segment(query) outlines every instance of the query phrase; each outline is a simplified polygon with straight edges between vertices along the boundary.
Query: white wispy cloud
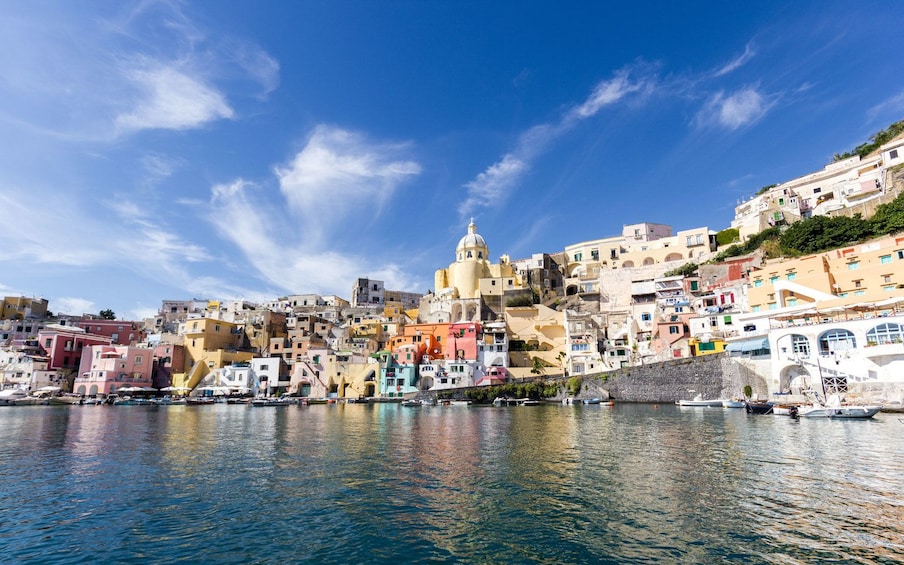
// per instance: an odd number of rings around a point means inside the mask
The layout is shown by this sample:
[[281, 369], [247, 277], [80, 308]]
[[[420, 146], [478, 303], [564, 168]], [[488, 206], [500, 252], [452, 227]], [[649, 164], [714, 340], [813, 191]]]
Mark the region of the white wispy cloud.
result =
[[895, 120], [899, 119], [904, 112], [904, 90], [886, 99], [880, 103], [870, 108], [867, 112], [867, 116], [870, 121], [886, 115], [892, 115]]
[[134, 108], [127, 113], [118, 115], [115, 119], [116, 128], [121, 131], [133, 131], [147, 129], [171, 129], [178, 130], [194, 128], [220, 118], [233, 118], [234, 112], [225, 101], [223, 95], [211, 86], [175, 68], [155, 63], [145, 69], [143, 64], [138, 67], [127, 70], [125, 74], [139, 91]]
[[209, 34], [184, 14], [182, 2], [157, 1], [114, 4], [86, 15], [80, 8], [64, 6], [44, 13], [40, 10], [4, 10], [0, 18], [0, 73], [9, 87], [0, 91], [0, 119], [22, 131], [76, 141], [110, 142], [122, 135], [148, 129], [184, 130], [203, 126], [215, 120], [236, 118], [235, 102], [244, 97], [261, 98], [279, 85], [279, 63], [256, 44], [222, 34]]
[[89, 313], [95, 313], [99, 311], [96, 306], [96, 303], [88, 299], [73, 297], [55, 297], [50, 301], [56, 314], [79, 315]]
[[371, 142], [359, 133], [330, 126], [321, 125], [316, 127], [302, 150], [286, 165], [275, 169], [281, 191], [292, 211], [303, 219], [303, 228], [310, 243], [318, 243], [322, 238], [351, 217], [362, 218], [374, 217], [401, 183], [421, 172], [420, 164], [400, 156], [408, 149], [405, 144]]
[[651, 92], [655, 83], [655, 76], [648, 65], [639, 63], [617, 71], [611, 79], [599, 82], [583, 102], [566, 109], [557, 121], [534, 126], [520, 134], [514, 149], [507, 153], [465, 185], [466, 197], [457, 207], [462, 219], [482, 206], [493, 206], [504, 201], [531, 166], [532, 161], [545, 151], [551, 143], [584, 120], [594, 117], [604, 108], [620, 102], [630, 95]]
[[757, 121], [767, 113], [774, 103], [769, 100], [754, 87], [746, 87], [727, 96], [724, 91], [720, 91], [711, 96], [694, 118], [694, 123], [699, 127], [715, 125], [734, 130]]
[[266, 187], [241, 179], [212, 187], [209, 219], [219, 235], [239, 248], [250, 267], [270, 284], [289, 292], [302, 288], [324, 293], [344, 292], [356, 277], [368, 273], [400, 288], [407, 288], [411, 283], [399, 267], [381, 257], [366, 257], [354, 251], [342, 251], [348, 241], [365, 236], [367, 222], [378, 220], [383, 206], [402, 183], [421, 172], [419, 163], [404, 157], [409, 145], [371, 141], [362, 134], [330, 126], [315, 127], [305, 146], [285, 165], [274, 169], [275, 178], [284, 199], [284, 205], [267, 204]]
[[745, 64], [756, 55], [756, 51], [751, 43], [748, 43], [745, 47], [744, 52], [740, 55], [719, 69], [713, 75], [717, 77], [722, 76], [732, 72]]

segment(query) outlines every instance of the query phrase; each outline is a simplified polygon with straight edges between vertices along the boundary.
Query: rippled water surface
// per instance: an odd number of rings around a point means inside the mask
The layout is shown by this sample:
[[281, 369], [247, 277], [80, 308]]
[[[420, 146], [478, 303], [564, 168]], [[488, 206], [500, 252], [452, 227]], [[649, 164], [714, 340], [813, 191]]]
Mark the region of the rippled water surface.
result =
[[332, 563], [427, 562], [623, 563], [628, 562], [741, 563], [901, 563], [904, 545], [904, 416], [883, 413], [870, 421], [816, 421], [744, 414], [743, 410], [689, 409], [660, 405], [411, 408], [388, 404], [253, 408], [231, 405], [148, 407], [136, 406], [0, 407], [0, 561], [29, 563], [158, 562], [274, 563], [303, 561]]

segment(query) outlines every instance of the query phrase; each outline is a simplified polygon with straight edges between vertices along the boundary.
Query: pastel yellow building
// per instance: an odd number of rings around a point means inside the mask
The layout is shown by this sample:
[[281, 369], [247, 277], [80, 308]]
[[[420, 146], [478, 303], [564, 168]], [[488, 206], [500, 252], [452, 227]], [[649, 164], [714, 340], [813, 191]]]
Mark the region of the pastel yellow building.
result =
[[253, 357], [253, 353], [241, 350], [245, 348], [245, 337], [242, 324], [208, 318], [193, 318], [185, 321], [183, 327], [185, 362], [186, 372], [173, 374], [173, 386], [192, 389], [198, 385], [204, 377], [213, 371], [234, 363], [250, 361]]
[[904, 236], [891, 236], [806, 257], [770, 262], [750, 272], [749, 304], [752, 312], [806, 305], [817, 302], [833, 301], [839, 305], [858, 303], [872, 303], [904, 295]]

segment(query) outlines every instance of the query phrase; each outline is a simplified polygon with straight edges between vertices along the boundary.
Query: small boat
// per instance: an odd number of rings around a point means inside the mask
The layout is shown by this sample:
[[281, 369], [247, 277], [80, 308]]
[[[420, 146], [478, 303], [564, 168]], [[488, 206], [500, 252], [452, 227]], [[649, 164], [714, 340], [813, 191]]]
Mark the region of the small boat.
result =
[[875, 405], [855, 405], [843, 403], [841, 399], [838, 395], [832, 394], [828, 399], [824, 405], [816, 401], [812, 405], [798, 407], [798, 413], [800, 417], [813, 418], [863, 419], [871, 418], [881, 410], [881, 406]]
[[758, 402], [746, 401], [745, 406], [746, 412], [752, 414], [768, 414], [772, 412], [774, 408], [773, 404], [766, 402]]
[[774, 404], [772, 414], [780, 416], [797, 416], [799, 408], [797, 404]]
[[410, 407], [417, 407], [425, 405], [422, 401], [414, 399], [406, 399], [401, 402], [401, 406]]
[[7, 389], [0, 392], [0, 405], [15, 405], [17, 401], [26, 398], [28, 395], [27, 391], [23, 389]]
[[702, 394], [698, 394], [693, 400], [678, 400], [677, 405], [685, 407], [722, 407], [722, 399], [718, 399], [704, 400]]
[[284, 406], [288, 406], [295, 403], [289, 399], [273, 398], [255, 398], [250, 401], [250, 405], [253, 407]]
[[48, 405], [76, 405], [84, 403], [82, 397], [77, 395], [64, 394], [62, 395], [57, 395], [51, 396], [48, 400]]
[[745, 401], [738, 399], [722, 399], [722, 408], [745, 408]]
[[601, 398], [590, 398], [586, 399], [583, 399], [581, 403], [589, 405], [601, 404], [602, 400]]

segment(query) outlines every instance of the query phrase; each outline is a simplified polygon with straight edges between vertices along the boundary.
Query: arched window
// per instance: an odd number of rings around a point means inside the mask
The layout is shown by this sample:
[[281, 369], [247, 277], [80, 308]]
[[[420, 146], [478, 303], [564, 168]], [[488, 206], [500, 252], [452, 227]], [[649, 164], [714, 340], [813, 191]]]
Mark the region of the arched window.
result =
[[625, 268], [630, 268], [634, 267], [634, 265], [633, 261], [625, 261], [622, 266]]
[[478, 259], [483, 259], [482, 251], [481, 253], [479, 250], [478, 255]]
[[902, 326], [896, 323], [883, 323], [869, 330], [866, 335], [867, 341], [867, 345], [880, 345], [904, 342], [904, 331], [902, 331]]
[[854, 334], [848, 330], [840, 329], [832, 329], [823, 333], [819, 338], [819, 353], [822, 355], [829, 355], [837, 352], [848, 351], [856, 348], [856, 340]]
[[472, 253], [471, 251], [467, 251], [467, 258], [472, 258]]
[[794, 353], [802, 357], [807, 358], [810, 356], [810, 347], [809, 340], [805, 336], [798, 334], [792, 334], [792, 349]]
[[643, 264], [644, 265], [653, 265], [655, 262], [653, 258], [649, 257], [648, 257], [644, 259]]

